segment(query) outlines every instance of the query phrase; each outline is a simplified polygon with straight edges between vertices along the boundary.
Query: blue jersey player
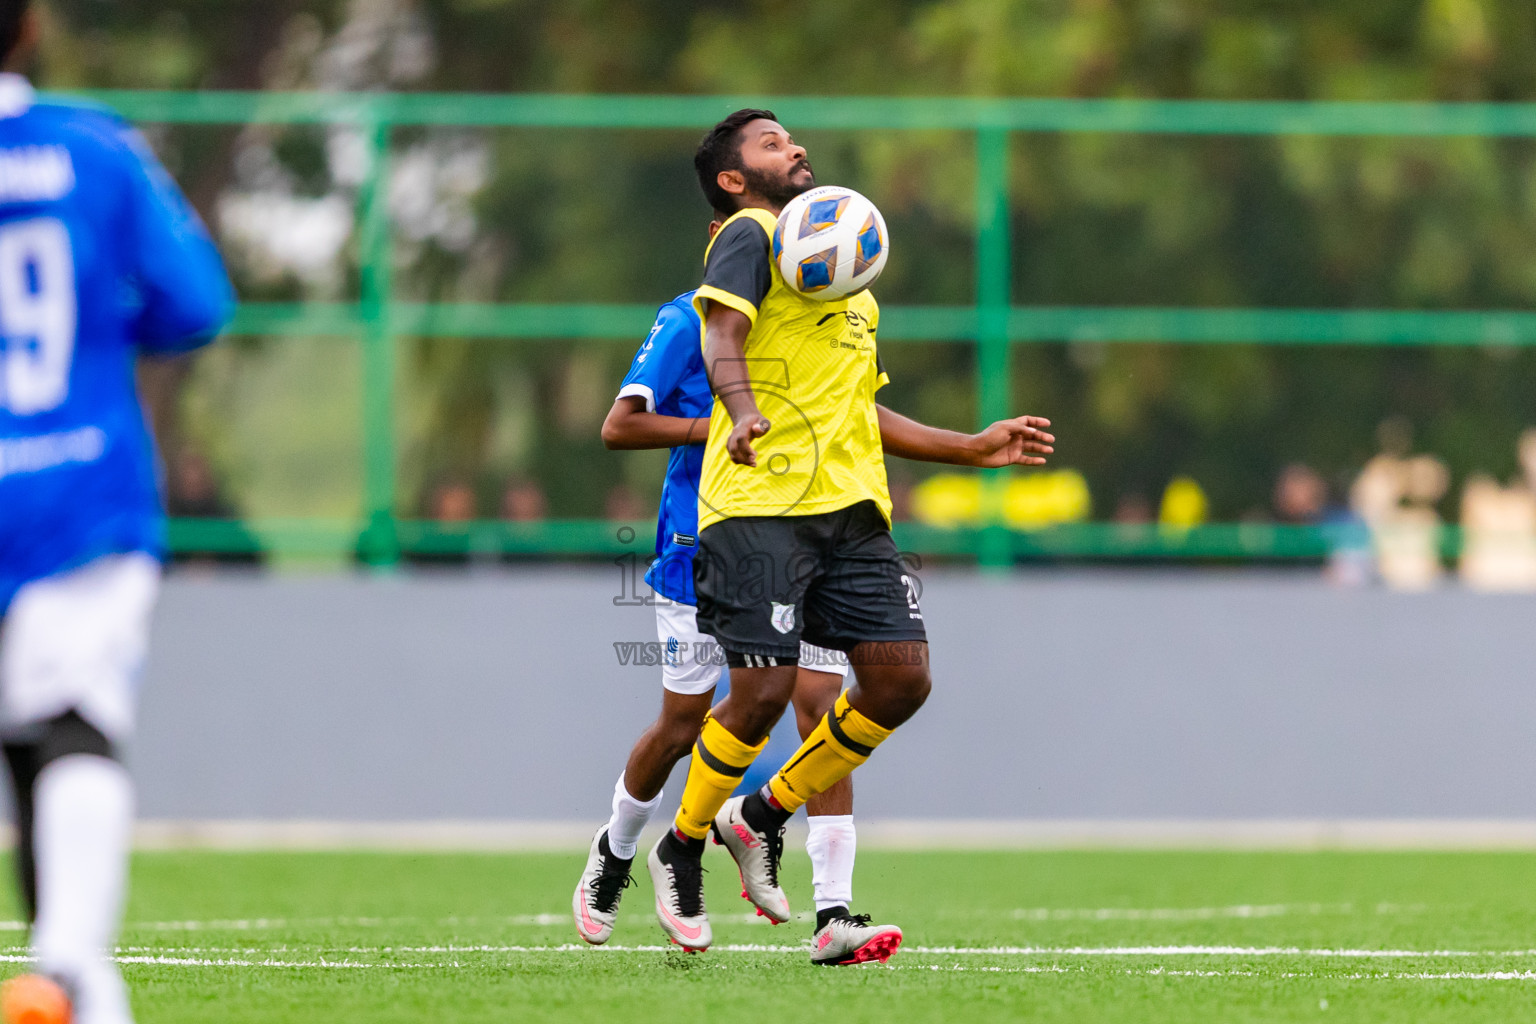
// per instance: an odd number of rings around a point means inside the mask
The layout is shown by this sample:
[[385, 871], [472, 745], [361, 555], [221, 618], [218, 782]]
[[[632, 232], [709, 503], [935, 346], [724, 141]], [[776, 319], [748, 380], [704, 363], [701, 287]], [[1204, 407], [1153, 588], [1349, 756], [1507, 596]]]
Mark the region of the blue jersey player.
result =
[[[0, 73], [0, 626], [0, 735], [16, 793], [19, 869], [38, 972], [9, 982], [0, 999], [6, 1020], [69, 1020], [77, 1024], [130, 1024], [126, 987], [106, 953], [115, 941], [124, 897], [133, 805], [132, 784], [118, 756], [133, 732], [135, 699], [165, 541], [155, 457], [135, 389], [135, 356], [184, 353], [210, 340], [229, 319], [234, 299], [223, 265], [204, 227], [138, 135], [109, 111], [37, 99], [25, 78]], [[0, 48], [12, 67], [29, 51], [36, 24], [24, 0], [0, 0]]]
[[[635, 745], [615, 787], [610, 821], [594, 835], [587, 864], [573, 895], [573, 914], [578, 933], [590, 944], [603, 944], [611, 935], [640, 834], [661, 803], [663, 783], [677, 762], [693, 749], [724, 666], [713, 639], [701, 633], [696, 622], [692, 559], [698, 543], [698, 487], [714, 398], [704, 369], [700, 321], [690, 291], [660, 308], [656, 322], [636, 354], [603, 427], [604, 443], [615, 449], [671, 448], [659, 515], [654, 560], [645, 578], [655, 592], [658, 636], [663, 654], [663, 705], [660, 715]], [[856, 962], [858, 950], [884, 937], [899, 942], [900, 929], [849, 914], [856, 843], [850, 781], [846, 778], [807, 805], [817, 929], [811, 959], [826, 964]], [[1046, 421], [1028, 416], [998, 424], [979, 435], [960, 435], [927, 427], [881, 408], [881, 434], [888, 452], [928, 461], [958, 462], [962, 443], [973, 442], [977, 458], [991, 458], [999, 464], [1043, 462], [1032, 453], [1050, 451]], [[800, 735], [807, 735], [835, 703], [849, 668], [845, 654], [803, 644], [793, 699]]]

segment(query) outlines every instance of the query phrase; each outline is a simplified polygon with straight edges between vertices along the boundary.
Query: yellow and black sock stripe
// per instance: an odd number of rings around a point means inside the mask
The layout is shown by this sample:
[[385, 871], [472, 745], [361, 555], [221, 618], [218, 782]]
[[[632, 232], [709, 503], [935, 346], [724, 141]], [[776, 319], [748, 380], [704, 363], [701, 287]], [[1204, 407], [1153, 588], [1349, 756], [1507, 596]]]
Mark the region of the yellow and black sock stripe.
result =
[[744, 743], [708, 714], [695, 745], [690, 769], [675, 824], [678, 831], [695, 839], [702, 839], [707, 835], [712, 821], [725, 801], [740, 783], [741, 779], [766, 744], [766, 737], [755, 745]]
[[894, 731], [880, 726], [853, 708], [845, 692], [795, 753], [768, 785], [776, 803], [791, 814], [813, 796], [823, 792], [867, 760], [873, 752]]

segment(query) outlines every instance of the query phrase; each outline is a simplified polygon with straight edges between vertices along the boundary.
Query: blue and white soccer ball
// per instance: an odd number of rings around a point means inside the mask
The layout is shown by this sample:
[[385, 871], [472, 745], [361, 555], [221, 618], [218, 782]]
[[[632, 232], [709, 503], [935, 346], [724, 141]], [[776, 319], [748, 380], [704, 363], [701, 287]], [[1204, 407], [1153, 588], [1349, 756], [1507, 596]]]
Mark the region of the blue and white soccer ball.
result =
[[889, 254], [889, 235], [883, 217], [871, 201], [854, 190], [838, 186], [821, 186], [793, 198], [782, 211], [772, 238], [772, 257], [786, 285], [800, 295], [820, 302], [844, 298], [869, 288], [881, 274]]

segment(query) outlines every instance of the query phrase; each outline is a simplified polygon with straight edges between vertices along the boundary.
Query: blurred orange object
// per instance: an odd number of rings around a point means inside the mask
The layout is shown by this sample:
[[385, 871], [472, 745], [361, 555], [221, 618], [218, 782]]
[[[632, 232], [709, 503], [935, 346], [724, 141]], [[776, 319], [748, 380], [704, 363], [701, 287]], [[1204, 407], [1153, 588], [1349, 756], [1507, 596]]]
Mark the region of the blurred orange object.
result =
[[10, 979], [0, 987], [0, 1015], [6, 1024], [69, 1024], [72, 1017], [70, 1002], [63, 989], [55, 982], [42, 976], [29, 974]]

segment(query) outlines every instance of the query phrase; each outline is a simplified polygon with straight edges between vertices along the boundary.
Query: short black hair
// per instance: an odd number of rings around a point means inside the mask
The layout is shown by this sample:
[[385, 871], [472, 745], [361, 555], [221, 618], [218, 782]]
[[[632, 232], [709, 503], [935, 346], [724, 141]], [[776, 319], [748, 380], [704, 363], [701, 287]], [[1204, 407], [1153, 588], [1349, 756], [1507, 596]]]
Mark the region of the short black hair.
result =
[[30, 0], [0, 0], [0, 61], [8, 60], [20, 40], [23, 18], [30, 5]]
[[760, 118], [777, 122], [777, 116], [771, 111], [765, 109], [745, 108], [732, 113], [717, 124], [705, 135], [696, 152], [694, 162], [700, 185], [713, 210], [722, 212], [738, 210], [737, 197], [721, 188], [717, 176], [723, 171], [741, 169], [740, 131], [747, 124]]

